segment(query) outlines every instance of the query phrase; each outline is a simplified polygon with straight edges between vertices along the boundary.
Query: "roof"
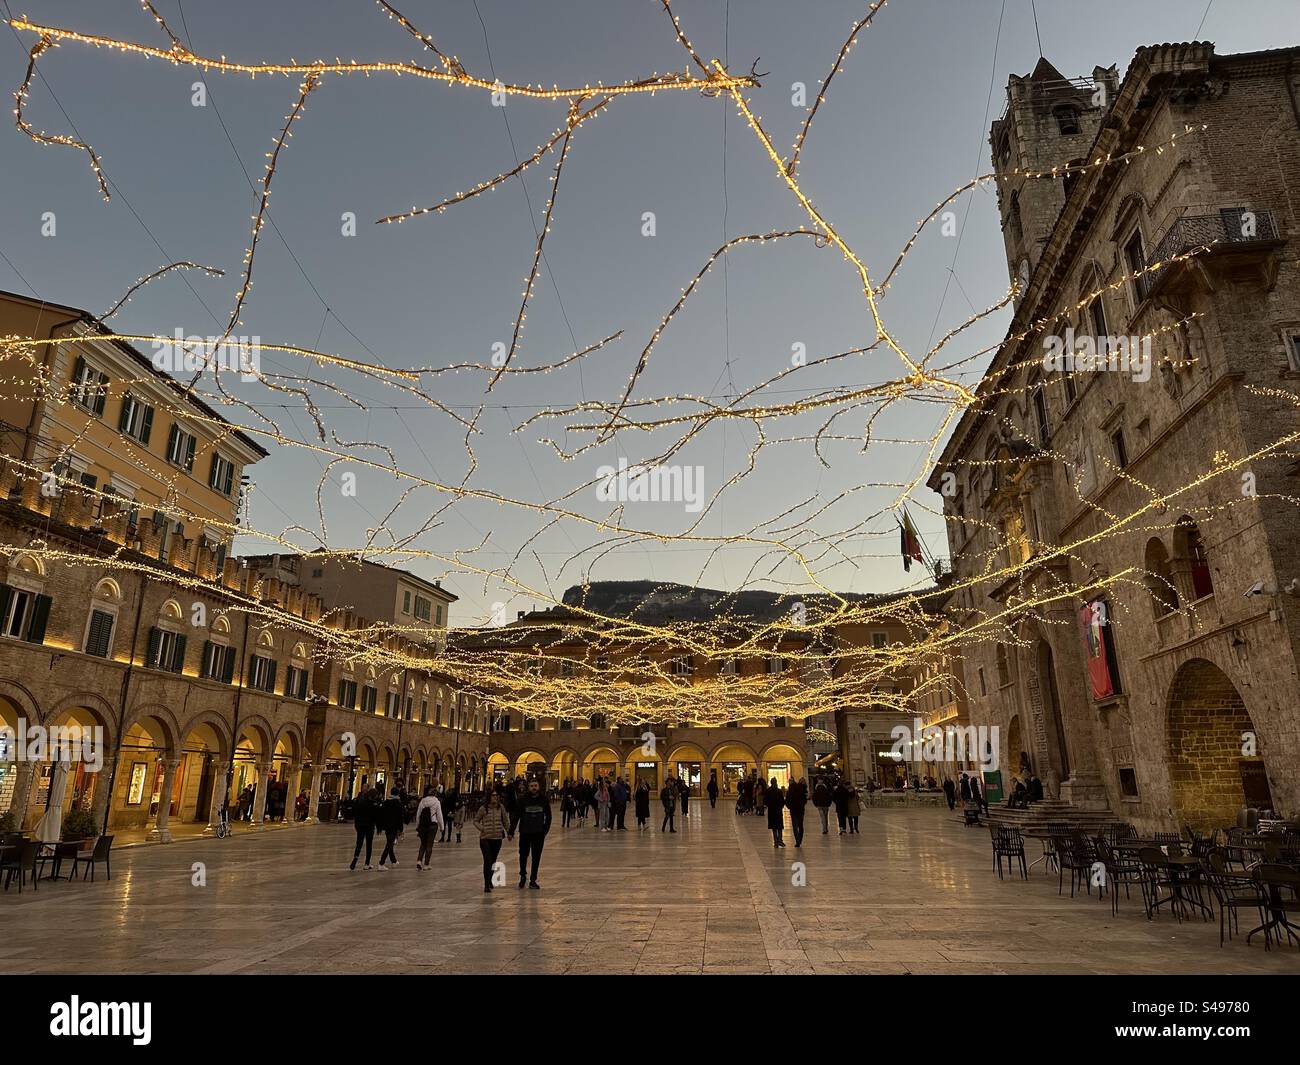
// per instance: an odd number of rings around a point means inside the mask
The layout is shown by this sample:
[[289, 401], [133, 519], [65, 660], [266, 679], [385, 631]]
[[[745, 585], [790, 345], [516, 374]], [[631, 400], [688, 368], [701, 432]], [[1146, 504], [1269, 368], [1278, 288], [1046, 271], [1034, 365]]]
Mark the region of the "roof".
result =
[[85, 310], [0, 289], [0, 298], [12, 300], [61, 312], [92, 328], [99, 337], [112, 343], [155, 378], [165, 383], [180, 397], [220, 424], [231, 426], [235, 437], [261, 457], [267, 457], [270, 453], [241, 430], [237, 429], [211, 406], [174, 378], [158, 370], [152, 361], [104, 326], [97, 316]]

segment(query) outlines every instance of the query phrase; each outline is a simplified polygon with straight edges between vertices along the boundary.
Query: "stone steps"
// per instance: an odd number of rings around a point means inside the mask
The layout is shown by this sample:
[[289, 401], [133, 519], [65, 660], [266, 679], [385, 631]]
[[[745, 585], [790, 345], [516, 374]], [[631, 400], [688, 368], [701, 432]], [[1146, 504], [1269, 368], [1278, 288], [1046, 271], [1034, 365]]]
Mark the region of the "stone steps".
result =
[[1108, 810], [1089, 810], [1074, 807], [1060, 800], [1044, 800], [1033, 804], [1028, 808], [1009, 808], [1005, 806], [992, 806], [984, 819], [989, 824], [1026, 830], [1037, 830], [1049, 825], [1060, 825], [1089, 834], [1097, 832], [1106, 826], [1121, 823], [1120, 819]]

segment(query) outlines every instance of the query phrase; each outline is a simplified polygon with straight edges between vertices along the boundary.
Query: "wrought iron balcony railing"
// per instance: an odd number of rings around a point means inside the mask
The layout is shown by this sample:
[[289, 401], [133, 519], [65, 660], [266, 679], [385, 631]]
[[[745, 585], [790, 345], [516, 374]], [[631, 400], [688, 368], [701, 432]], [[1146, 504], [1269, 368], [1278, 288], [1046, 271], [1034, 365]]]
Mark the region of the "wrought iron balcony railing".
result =
[[[1272, 211], [1229, 206], [1210, 213], [1182, 215], [1173, 221], [1148, 258], [1148, 267], [1203, 246], [1244, 245], [1272, 242], [1279, 238], [1279, 231]], [[1159, 285], [1170, 269], [1168, 264], [1141, 276], [1136, 280], [1139, 297], [1144, 298]]]

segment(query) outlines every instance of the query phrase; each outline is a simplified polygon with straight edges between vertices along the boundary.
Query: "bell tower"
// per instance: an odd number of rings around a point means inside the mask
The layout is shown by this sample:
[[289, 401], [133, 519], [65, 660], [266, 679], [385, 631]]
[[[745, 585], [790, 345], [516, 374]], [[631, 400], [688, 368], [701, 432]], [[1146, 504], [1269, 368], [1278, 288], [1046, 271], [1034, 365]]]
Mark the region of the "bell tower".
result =
[[1031, 75], [1012, 75], [1008, 83], [1006, 112], [991, 125], [990, 142], [997, 183], [999, 209], [1010, 278], [1026, 286], [1076, 177], [1068, 173], [1054, 179], [1025, 176], [1068, 164], [1086, 162], [1090, 147], [1118, 89], [1118, 68], [1094, 68], [1092, 78], [1066, 78], [1046, 59], [1041, 57]]

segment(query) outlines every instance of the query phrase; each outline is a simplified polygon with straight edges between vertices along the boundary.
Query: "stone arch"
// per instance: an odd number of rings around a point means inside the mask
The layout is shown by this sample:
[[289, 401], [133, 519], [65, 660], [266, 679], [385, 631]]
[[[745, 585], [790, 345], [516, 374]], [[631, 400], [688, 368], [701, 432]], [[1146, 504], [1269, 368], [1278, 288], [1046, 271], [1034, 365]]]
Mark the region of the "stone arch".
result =
[[82, 709], [88, 711], [99, 720], [95, 722], [105, 729], [105, 734], [116, 742], [114, 723], [116, 716], [116, 711], [103, 696], [93, 692], [83, 691], [64, 697], [46, 712], [42, 724], [47, 726], [57, 723], [60, 717], [72, 710]]
[[281, 726], [276, 735], [273, 748], [278, 758], [281, 754], [281, 747], [284, 746], [284, 753], [291, 762], [301, 762], [305, 751], [305, 741], [300, 727], [295, 722], [287, 722]]
[[[175, 756], [183, 739], [178, 722], [170, 709], [162, 704], [154, 703], [135, 706], [128, 715], [123, 727], [125, 736], [138, 727], [149, 734], [164, 754]], [[157, 733], [146, 722], [155, 722], [159, 727]]]
[[265, 718], [258, 715], [252, 715], [239, 721], [239, 731], [235, 738], [237, 747], [246, 736], [251, 741], [256, 741], [249, 745], [258, 756], [267, 757], [273, 749], [273, 744], [277, 731]]
[[[30, 689], [18, 682], [9, 678], [0, 678], [0, 699], [10, 705], [15, 713], [23, 718], [30, 724], [38, 723], [43, 718], [37, 699]], [[17, 720], [5, 722], [13, 727], [17, 726]]]
[[1182, 664], [1171, 683], [1166, 710], [1166, 731], [1172, 809], [1179, 822], [1205, 831], [1234, 823], [1240, 806], [1272, 807], [1271, 789], [1264, 763], [1264, 746], [1244, 701], [1231, 679], [1215, 663], [1196, 657]]
[[551, 753], [550, 769], [561, 783], [567, 779], [576, 779], [581, 763], [576, 750], [569, 746], [562, 746]]

